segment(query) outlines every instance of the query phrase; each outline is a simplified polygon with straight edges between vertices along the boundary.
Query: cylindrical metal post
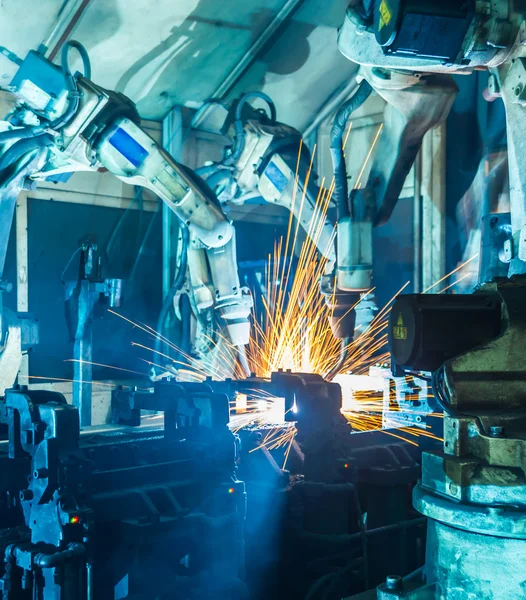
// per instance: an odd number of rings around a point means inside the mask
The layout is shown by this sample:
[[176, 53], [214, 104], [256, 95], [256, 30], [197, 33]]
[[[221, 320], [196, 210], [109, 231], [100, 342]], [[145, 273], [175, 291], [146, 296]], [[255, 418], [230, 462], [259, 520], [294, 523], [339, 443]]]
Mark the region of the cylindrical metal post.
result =
[[80, 425], [83, 427], [91, 425], [92, 418], [92, 328], [91, 318], [85, 325], [84, 337], [76, 340], [74, 346], [74, 360], [73, 404], [79, 409]]

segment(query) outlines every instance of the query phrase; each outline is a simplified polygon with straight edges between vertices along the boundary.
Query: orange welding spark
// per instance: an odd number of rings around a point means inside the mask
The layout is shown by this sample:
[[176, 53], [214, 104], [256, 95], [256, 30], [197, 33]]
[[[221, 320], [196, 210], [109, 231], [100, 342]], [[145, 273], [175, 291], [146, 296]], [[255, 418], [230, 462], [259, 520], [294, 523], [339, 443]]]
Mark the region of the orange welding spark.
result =
[[435, 293], [440, 294], [441, 294], [445, 292], [455, 286], [460, 282], [469, 277], [471, 277], [469, 273], [461, 277], [446, 287]]
[[125, 372], [139, 375], [144, 376], [148, 374], [140, 372], [123, 368], [117, 367], [110, 365], [77, 359], [67, 359], [63, 362], [73, 362], [83, 364], [88, 364], [94, 366], [98, 366]]
[[[346, 134], [343, 141], [342, 150], [345, 151], [350, 133], [353, 125], [353, 122], [351, 121], [348, 126]], [[344, 153], [344, 159], [346, 156], [344, 151]]]
[[357, 179], [357, 182], [355, 186], [355, 190], [359, 188], [361, 184], [361, 179], [363, 175], [375, 147], [383, 128], [383, 122], [379, 127], [378, 131], [375, 137], [367, 155], [361, 170]]
[[465, 266], [477, 258], [478, 258], [479, 254], [480, 253], [477, 253], [466, 261], [460, 265], [455, 269], [436, 282], [421, 293], [426, 293], [437, 286], [438, 285], [460, 270]]
[[289, 455], [295, 439], [296, 433], [296, 429], [294, 429], [291, 436], [290, 435], [290, 440], [289, 444], [285, 453], [283, 467], [281, 468], [285, 471], [289, 456]]
[[411, 440], [409, 440], [399, 435], [395, 434], [391, 431], [383, 431], [384, 434], [394, 437], [414, 446], [418, 447], [420, 445], [419, 444]]

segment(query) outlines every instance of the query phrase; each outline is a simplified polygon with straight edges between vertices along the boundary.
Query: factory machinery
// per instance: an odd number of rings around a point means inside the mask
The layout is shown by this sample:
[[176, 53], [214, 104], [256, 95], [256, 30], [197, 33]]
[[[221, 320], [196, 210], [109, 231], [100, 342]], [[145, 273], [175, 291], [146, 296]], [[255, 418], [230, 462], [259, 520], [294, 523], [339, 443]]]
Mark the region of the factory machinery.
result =
[[[475, 69], [488, 68], [490, 93], [503, 99], [507, 115], [511, 226], [494, 246], [494, 264], [509, 264], [508, 279], [495, 279], [469, 296], [408, 296], [399, 298], [392, 310], [389, 332], [394, 372], [428, 372], [435, 399], [444, 410], [444, 444], [442, 452], [425, 452], [422, 458], [422, 479], [413, 494], [414, 507], [429, 519], [425, 567], [407, 578], [393, 576], [366, 597], [392, 600], [396, 598], [463, 600], [470, 598], [509, 600], [525, 597], [526, 507], [524, 450], [525, 436], [524, 361], [522, 355], [524, 332], [526, 198], [523, 131], [526, 123], [524, 85], [526, 60], [525, 37], [526, 6], [520, 1], [471, 2], [400, 0], [382, 0], [375, 2], [351, 2], [338, 38], [341, 53], [363, 66], [364, 86], [371, 86], [387, 100], [386, 130], [399, 131], [419, 112], [418, 96], [428, 96], [430, 115], [434, 106], [447, 116], [448, 107], [434, 90], [455, 90], [451, 74], [469, 74]], [[419, 147], [412, 128], [403, 134], [408, 168]], [[372, 189], [373, 216], [383, 205], [374, 204], [374, 187], [382, 191], [384, 178], [379, 177]], [[350, 201], [359, 206], [368, 201], [359, 191]]]
[[[457, 89], [450, 74], [486, 67], [491, 71], [490, 91], [503, 97], [507, 109], [511, 194], [511, 232], [498, 249], [499, 261], [510, 264], [509, 279], [496, 279], [469, 296], [412, 295], [399, 298], [393, 308], [389, 331], [394, 375], [427, 379], [437, 405], [444, 413], [444, 445], [421, 454], [378, 434], [351, 435], [341, 413], [341, 388], [316, 376], [276, 372], [270, 379], [195, 383], [159, 381], [146, 389], [116, 390], [113, 399], [113, 425], [90, 429], [87, 405], [69, 406], [60, 394], [11, 387], [2, 399], [0, 417], [7, 438], [0, 443], [3, 571], [1, 585], [5, 600], [24, 598], [245, 598], [255, 590], [269, 597], [339, 598], [343, 597], [422, 600], [515, 599], [525, 597], [524, 557], [526, 553], [525, 410], [523, 354], [526, 240], [526, 208], [522, 156], [525, 62], [524, 28], [525, 6], [520, 2], [382, 0], [359, 2], [352, 0], [339, 36], [340, 49], [348, 58], [364, 66], [358, 95], [339, 111], [333, 133], [340, 270], [331, 275], [333, 287], [351, 293], [364, 289], [354, 281], [371, 271], [371, 231], [388, 218], [426, 131], [446, 118]], [[21, 103], [0, 134], [5, 151], [0, 158], [5, 199], [10, 201], [29, 182], [75, 170], [106, 168], [122, 180], [151, 188], [176, 212], [202, 246], [214, 278], [215, 304], [233, 344], [241, 349], [247, 342], [250, 301], [240, 287], [235, 269], [224, 269], [224, 258], [235, 254], [234, 232], [212, 193], [192, 172], [177, 164], [142, 131], [133, 105], [125, 97], [99, 88], [89, 80], [89, 64], [80, 46], [66, 43], [62, 72], [34, 52], [24, 62], [12, 84]], [[367, 186], [348, 195], [339, 137], [347, 118], [374, 88], [388, 103], [385, 128]], [[294, 426], [287, 473], [275, 453], [260, 447], [265, 426], [230, 430], [230, 406], [256, 391], [282, 400], [284, 433]], [[72, 76], [67, 65], [69, 48], [76, 46], [84, 56], [85, 76]], [[414, 512], [408, 495], [421, 473], [421, 480], [413, 491]], [[275, 589], [268, 573], [279, 574]]]
[[[422, 522], [406, 524], [414, 514], [407, 501], [407, 486], [416, 480], [418, 457], [384, 444], [372, 469], [406, 469], [407, 481], [390, 480], [397, 489], [399, 510], [386, 522], [374, 509], [372, 492], [366, 508], [357, 487], [371, 461], [365, 449], [351, 453], [349, 428], [341, 415], [340, 387], [313, 376], [275, 375], [270, 381], [190, 384], [159, 380], [152, 389], [115, 392], [114, 426], [91, 428], [91, 395], [81, 385], [71, 407], [60, 394], [11, 387], [18, 369], [5, 370], [11, 381], [1, 405], [4, 430], [2, 492], [4, 528], [4, 571], [1, 579], [5, 598], [162, 598], [174, 593], [186, 598], [246, 598], [244, 528], [246, 494], [237, 474], [250, 472], [261, 455], [276, 481], [268, 488], [273, 504], [287, 489], [284, 511], [290, 532], [288, 545], [280, 534], [273, 540], [289, 552], [285, 564], [303, 563], [299, 555], [295, 562], [289, 550], [303, 544], [320, 578], [335, 569], [340, 575], [330, 583], [343, 590], [369, 587], [369, 544], [382, 548], [382, 535], [400, 535], [411, 547], [422, 547]], [[90, 62], [82, 46], [73, 41], [65, 44], [61, 70], [33, 51], [22, 61], [11, 87], [19, 103], [3, 124], [0, 164], [6, 215], [11, 218], [18, 191], [38, 181], [81, 170], [106, 169], [128, 183], [150, 188], [168, 204], [187, 228], [201, 261], [205, 258], [213, 285], [214, 307], [243, 364], [243, 347], [248, 340], [248, 313], [252, 302], [240, 285], [236, 270], [234, 231], [209, 187], [191, 171], [178, 164], [141, 130], [135, 106], [124, 96], [102, 89], [89, 80]], [[270, 453], [251, 454], [262, 431], [232, 433], [228, 427], [230, 401], [237, 385], [255, 386], [297, 407], [297, 439], [291, 459], [297, 484], [289, 487], [289, 476]], [[68, 316], [81, 360], [86, 358], [93, 307], [101, 296], [118, 305], [120, 282], [100, 278], [92, 247], [82, 247], [80, 279], [67, 288]], [[254, 549], [266, 523], [251, 521], [255, 506], [249, 499], [249, 524], [254, 524], [251, 540], [252, 573], [262, 575]], [[342, 506], [339, 516], [328, 510], [326, 523], [320, 527], [317, 518], [303, 518], [317, 513], [319, 495]], [[69, 53], [73, 47], [80, 52], [85, 75], [70, 73]], [[282, 158], [271, 153], [266, 162], [269, 173], [286, 167]], [[162, 413], [164, 417], [139, 419], [140, 410]], [[14, 337], [4, 330], [4, 354]], [[275, 544], [266, 546], [271, 556], [278, 557]], [[124, 420], [117, 407], [128, 401]], [[407, 542], [407, 528], [415, 532], [411, 544]], [[250, 587], [262, 590], [263, 579]], [[282, 200], [293, 210], [289, 195]], [[346, 322], [354, 329], [354, 317]], [[85, 382], [85, 370], [78, 377]]]
[[[340, 385], [326, 382], [321, 376], [278, 371], [269, 378], [253, 377], [242, 380], [214, 381], [210, 379], [200, 384], [178, 382], [157, 384], [149, 391], [123, 389], [115, 391], [112, 398], [112, 419], [117, 426], [140, 427], [141, 412], [159, 404], [160, 398], [181, 389], [201, 389], [228, 397], [231, 408], [231, 425], [239, 444], [238, 475], [245, 482], [247, 494], [247, 517], [245, 527], [247, 582], [253, 598], [305, 598], [338, 597], [350, 591], [361, 591], [379, 583], [392, 571], [408, 572], [422, 565], [425, 540], [425, 520], [411, 507], [410, 493], [420, 474], [420, 449], [379, 432], [351, 436], [349, 425], [342, 414], [342, 397]], [[262, 407], [264, 419], [258, 420], [256, 411], [252, 420], [245, 408], [253, 402], [270, 405], [269, 411]], [[288, 436], [288, 441], [282, 448], [274, 449], [272, 443], [263, 441], [270, 436]], [[398, 548], [399, 552], [386, 556], [386, 544]], [[249, 416], [244, 426], [236, 425], [236, 417]], [[423, 388], [421, 397], [427, 397], [427, 388]], [[410, 401], [420, 405], [417, 395]]]
[[164, 414], [163, 423], [146, 424], [137, 430], [110, 426], [80, 430], [78, 408], [67, 404], [62, 394], [18, 387], [7, 391], [1, 405], [3, 426], [8, 438], [0, 443], [2, 547], [4, 567], [0, 585], [4, 599], [161, 598], [176, 591], [184, 598], [245, 598], [243, 524], [245, 516], [245, 485], [236, 478], [237, 445], [228, 428], [228, 403], [225, 396], [200, 389], [194, 391], [177, 389], [152, 397], [151, 408]]

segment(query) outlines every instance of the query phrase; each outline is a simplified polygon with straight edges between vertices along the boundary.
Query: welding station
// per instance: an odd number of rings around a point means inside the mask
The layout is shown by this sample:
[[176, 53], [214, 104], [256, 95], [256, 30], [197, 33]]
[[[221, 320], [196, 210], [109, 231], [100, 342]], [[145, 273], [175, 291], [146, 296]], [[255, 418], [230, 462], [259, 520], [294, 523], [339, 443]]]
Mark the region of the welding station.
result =
[[526, 600], [526, 4], [521, 0], [83, 0], [0, 0], [0, 431], [0, 592], [5, 600]]

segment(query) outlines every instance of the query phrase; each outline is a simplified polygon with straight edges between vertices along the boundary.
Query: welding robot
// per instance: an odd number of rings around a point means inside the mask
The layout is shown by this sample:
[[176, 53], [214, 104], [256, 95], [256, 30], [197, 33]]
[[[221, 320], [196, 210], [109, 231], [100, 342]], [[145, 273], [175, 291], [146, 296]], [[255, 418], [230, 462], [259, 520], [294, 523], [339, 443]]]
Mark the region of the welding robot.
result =
[[[91, 396], [81, 396], [81, 403], [72, 407], [61, 394], [14, 385], [18, 362], [0, 365], [12, 379], [0, 392], [0, 436], [0, 460], [5, 477], [0, 482], [3, 573], [0, 583], [3, 599], [38, 597], [47, 600], [89, 598], [157, 597], [201, 592], [201, 597], [245, 598], [243, 546], [244, 486], [236, 477], [236, 441], [228, 429], [228, 398], [196, 389], [188, 391], [171, 386], [169, 397], [152, 396], [147, 410], [164, 413], [161, 422], [133, 432], [121, 427], [90, 428]], [[140, 126], [140, 118], [131, 100], [120, 94], [102, 89], [90, 81], [89, 59], [83, 46], [71, 40], [63, 45], [61, 69], [33, 51], [21, 63], [10, 85], [18, 104], [0, 125], [0, 184], [4, 224], [9, 232], [19, 191], [32, 188], [36, 182], [66, 173], [105, 169], [125, 182], [150, 189], [164, 201], [205, 248], [215, 284], [215, 305], [233, 344], [241, 349], [248, 341], [251, 300], [240, 289], [235, 260], [235, 232], [209, 187], [196, 174], [175, 162]], [[82, 281], [91, 293], [105, 282], [87, 278], [93, 266], [90, 248], [83, 248], [81, 261], [84, 265]], [[68, 62], [72, 48], [79, 50], [85, 74], [72, 74]], [[193, 565], [187, 569], [182, 566], [191, 554]], [[156, 382], [155, 390], [163, 389], [164, 382]]]
[[[338, 41], [341, 53], [361, 66], [362, 88], [372, 88], [387, 101], [385, 125], [376, 160], [387, 166], [398, 162], [400, 178], [408, 173], [428, 127], [445, 119], [456, 93], [452, 74], [470, 74], [476, 69], [488, 69], [490, 93], [503, 99], [507, 115], [511, 216], [511, 232], [496, 250], [500, 261], [509, 265], [509, 277], [482, 284], [473, 295], [402, 295], [393, 306], [389, 334], [394, 374], [422, 372], [430, 376], [435, 398], [444, 411], [444, 451], [424, 454], [422, 478], [413, 495], [414, 506], [429, 519], [425, 568], [406, 578], [393, 576], [366, 597], [383, 599], [510, 600], [525, 597], [523, 558], [526, 554], [526, 372], [524, 359], [526, 280], [526, 157], [524, 150], [526, 119], [526, 4], [521, 1], [385, 0], [353, 1], [348, 8]], [[348, 209], [352, 216], [380, 225], [388, 214], [400, 183], [375, 166], [365, 190], [351, 195]]]
[[[81, 44], [71, 41], [64, 45], [61, 69], [33, 50], [22, 62], [9, 87], [19, 104], [3, 123], [0, 142], [4, 150], [0, 163], [4, 178], [2, 189], [14, 198], [22, 187], [38, 181], [78, 171], [94, 171], [105, 169], [126, 183], [150, 189], [166, 202], [188, 230], [182, 237], [187, 240], [187, 257], [192, 301], [198, 317], [210, 309], [217, 314], [231, 344], [237, 348], [241, 370], [250, 375], [244, 348], [249, 340], [252, 299], [248, 289], [240, 285], [237, 269], [235, 229], [222, 210], [221, 203], [203, 179], [182, 165], [178, 164], [141, 129], [139, 116], [133, 103], [122, 94], [102, 89], [91, 81], [89, 58]], [[307, 232], [316, 208], [317, 188], [308, 180], [310, 158], [305, 147], [300, 155], [298, 179], [295, 174], [301, 136], [297, 131], [276, 121], [274, 108], [270, 98], [271, 116], [265, 119], [261, 111], [252, 111], [252, 118], [246, 119], [243, 109], [253, 94], [247, 94], [237, 104], [233, 121], [234, 143], [221, 165], [201, 171], [216, 188], [219, 184], [214, 175], [230, 173], [230, 185], [221, 184], [220, 201], [242, 203], [256, 192], [266, 201], [289, 208]], [[327, 271], [321, 287], [333, 309], [334, 330], [345, 348], [354, 335], [355, 311], [351, 309], [370, 286], [370, 279], [356, 281], [346, 275], [348, 268], [344, 257], [336, 264], [332, 225], [327, 221], [318, 242], [319, 251], [327, 260]], [[70, 73], [69, 56], [72, 48], [77, 48], [82, 58], [85, 75]], [[197, 340], [210, 339], [210, 333], [204, 325], [205, 335], [197, 335]], [[368, 303], [362, 303], [362, 312], [370, 311]], [[165, 315], [164, 311], [160, 317], [161, 330]], [[198, 319], [198, 332], [203, 319]]]
[[[362, 270], [355, 256], [343, 250], [346, 244], [337, 246], [335, 225], [326, 214], [320, 222], [322, 190], [316, 183], [317, 176], [312, 167], [312, 157], [298, 130], [277, 120], [276, 108], [271, 98], [262, 92], [248, 92], [229, 107], [213, 102], [205, 104], [194, 118], [195, 127], [208, 132], [230, 137], [231, 145], [226, 147], [222, 161], [199, 168], [196, 173], [203, 177], [213, 190], [222, 205], [243, 205], [251, 201], [261, 201], [288, 209], [305, 235], [315, 243], [320, 256], [326, 261], [324, 273], [320, 282], [321, 291], [331, 309], [331, 325], [335, 337], [342, 340], [342, 355], [346, 351], [357, 327], [367, 327], [377, 310], [372, 295], [363, 296], [371, 289], [371, 269]], [[213, 306], [213, 291], [202, 244], [193, 237], [188, 252], [188, 262], [192, 296], [195, 300], [197, 311], [202, 314]], [[254, 101], [264, 102], [266, 109], [256, 108], [252, 105]], [[361, 105], [366, 98], [359, 95], [352, 101], [356, 109], [358, 97]], [[332, 374], [328, 375], [329, 380], [339, 371], [337, 366]], [[339, 225], [338, 232], [343, 231], [343, 225]]]
[[[18, 191], [34, 182], [73, 172], [107, 170], [126, 183], [150, 189], [166, 203], [188, 229], [193, 240], [198, 240], [205, 253], [214, 286], [214, 305], [233, 345], [239, 349], [240, 359], [244, 364], [244, 348], [249, 338], [249, 319], [252, 303], [250, 295], [240, 286], [235, 255], [235, 230], [207, 185], [190, 170], [175, 162], [140, 126], [140, 118], [133, 103], [122, 94], [103, 89], [90, 81], [90, 63], [85, 49], [78, 42], [70, 41], [63, 46], [62, 69], [32, 50], [21, 64], [9, 87], [19, 104], [1, 125], [0, 142], [3, 151], [0, 161], [3, 192], [16, 198]], [[84, 67], [84, 74], [72, 74], [69, 64], [71, 48], [79, 50]]]

